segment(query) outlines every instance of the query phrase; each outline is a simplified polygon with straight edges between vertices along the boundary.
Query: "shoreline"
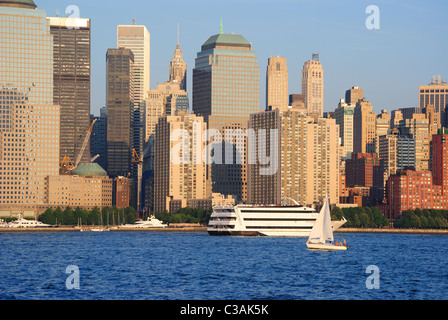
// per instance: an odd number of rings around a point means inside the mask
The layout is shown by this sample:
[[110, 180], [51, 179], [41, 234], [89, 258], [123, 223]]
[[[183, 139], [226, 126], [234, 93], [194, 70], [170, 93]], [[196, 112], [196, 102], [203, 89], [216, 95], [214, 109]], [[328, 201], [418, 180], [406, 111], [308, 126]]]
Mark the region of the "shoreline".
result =
[[334, 232], [337, 233], [372, 233], [407, 234], [447, 234], [448, 236], [448, 229], [397, 229], [393, 228], [389, 229], [371, 228], [342, 228]]
[[[342, 228], [334, 232], [337, 233], [355, 233], [400, 234], [429, 234], [448, 235], [448, 229], [396, 229], [354, 228]], [[183, 232], [206, 233], [208, 228], [209, 227], [180, 227], [172, 228], [174, 227], [149, 229], [121, 228], [112, 227], [106, 232]], [[0, 228], [0, 233], [10, 233], [39, 232], [49, 232], [53, 233], [58, 232], [81, 232], [80, 228], [72, 227], [60, 227], [58, 228]], [[90, 228], [86, 228], [85, 232], [90, 232]]]

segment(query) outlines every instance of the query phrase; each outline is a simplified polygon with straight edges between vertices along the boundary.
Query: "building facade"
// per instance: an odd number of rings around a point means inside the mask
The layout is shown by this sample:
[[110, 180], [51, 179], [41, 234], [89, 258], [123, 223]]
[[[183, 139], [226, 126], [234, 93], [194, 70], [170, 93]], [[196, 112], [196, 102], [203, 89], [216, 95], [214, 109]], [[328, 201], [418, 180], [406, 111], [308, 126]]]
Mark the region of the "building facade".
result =
[[376, 153], [376, 119], [377, 117], [370, 102], [369, 102], [364, 99], [357, 101], [354, 111], [354, 131], [353, 129], [354, 143], [353, 148], [355, 153]]
[[53, 38], [54, 89], [53, 93], [54, 97], [54, 104], [60, 105], [61, 109], [60, 120], [60, 163], [65, 157], [69, 157], [74, 163], [79, 155], [82, 162], [88, 162], [90, 158], [89, 144], [82, 155], [80, 155], [82, 145], [90, 126], [90, 99], [91, 95], [90, 91], [91, 77], [91, 23], [90, 19], [77, 18], [68, 18], [52, 17], [48, 19], [50, 26], [50, 31]]
[[289, 88], [288, 75], [288, 71], [286, 58], [282, 57], [270, 57], [268, 60], [268, 65], [266, 73], [266, 110], [270, 107], [275, 108], [288, 106], [288, 100], [289, 96], [288, 92]]
[[132, 51], [128, 49], [109, 49], [107, 53], [107, 150], [107, 171], [110, 177], [124, 176], [128, 177], [131, 171], [132, 143], [132, 135], [131, 124], [134, 108], [134, 81], [132, 72], [134, 60], [134, 55]]
[[343, 153], [341, 156], [344, 158], [351, 158], [353, 151], [353, 144], [354, 138], [353, 134], [354, 126], [354, 113], [355, 105], [351, 105], [346, 103], [344, 99], [341, 99], [337, 108], [334, 113], [334, 118], [339, 126], [340, 130], [339, 134], [341, 141], [341, 145], [343, 148]]
[[321, 63], [319, 60], [319, 54], [313, 54], [312, 60], [306, 61], [303, 68], [302, 73], [302, 93], [304, 97], [305, 106], [311, 116], [315, 117], [322, 117], [324, 110], [324, 71]]
[[7, 217], [21, 213], [26, 217], [35, 217], [46, 209], [47, 197], [46, 181], [48, 177], [59, 176], [59, 153], [60, 107], [54, 104], [53, 93], [54, 88], [53, 69], [53, 41], [45, 11], [38, 9], [32, 0], [24, 1], [11, 1], [0, 1], [0, 22], [1, 26], [0, 39], [0, 142], [0, 216]]
[[202, 152], [206, 146], [206, 142], [202, 140], [203, 135], [208, 128], [202, 117], [190, 114], [181, 111], [178, 115], [161, 117], [156, 127], [155, 138], [154, 167], [154, 212], [171, 212], [170, 208], [172, 204], [177, 202], [186, 203], [186, 201], [196, 199], [208, 199], [207, 184], [207, 167], [202, 158]]
[[[204, 117], [210, 129], [219, 131], [223, 142], [217, 144], [216, 148], [223, 148], [223, 158], [228, 157], [232, 159], [230, 163], [223, 161], [209, 166], [212, 184], [211, 188], [213, 193], [220, 193], [224, 195], [234, 195], [239, 201], [247, 199], [246, 142], [245, 135], [240, 133], [247, 131], [247, 123], [251, 114], [259, 111], [260, 105], [259, 83], [260, 79], [260, 72], [257, 63], [257, 58], [251, 44], [243, 36], [235, 34], [224, 34], [221, 27], [220, 33], [211, 37], [202, 45], [201, 50], [197, 55], [193, 72], [193, 111], [196, 115]], [[233, 153], [226, 156], [225, 149], [231, 149]]]
[[[249, 123], [249, 129], [254, 131], [253, 139], [249, 145], [248, 153], [254, 155], [258, 158], [252, 158], [248, 166], [248, 202], [255, 204], [281, 204], [283, 200], [290, 198], [295, 200], [304, 205], [314, 205], [323, 203], [326, 195], [330, 196], [330, 201], [334, 204], [339, 203], [339, 148], [338, 127], [334, 119], [321, 119], [317, 121], [306, 115], [306, 111], [289, 107], [285, 107], [252, 114]], [[269, 163], [259, 159], [263, 155], [269, 156]]]

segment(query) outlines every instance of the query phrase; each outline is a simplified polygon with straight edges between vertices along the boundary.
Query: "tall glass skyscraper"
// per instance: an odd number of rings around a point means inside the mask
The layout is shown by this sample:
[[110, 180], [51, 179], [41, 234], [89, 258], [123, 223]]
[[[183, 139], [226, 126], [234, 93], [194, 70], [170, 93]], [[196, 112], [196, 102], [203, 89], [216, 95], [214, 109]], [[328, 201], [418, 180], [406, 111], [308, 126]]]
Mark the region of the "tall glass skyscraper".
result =
[[0, 189], [0, 215], [13, 215], [21, 212], [26, 216], [34, 217], [45, 208], [47, 198], [46, 179], [59, 174], [59, 127], [60, 107], [53, 104], [53, 40], [44, 10], [38, 10], [33, 0], [0, 0]]
[[[54, 72], [54, 103], [61, 106], [60, 141], [60, 162], [67, 155], [74, 163], [80, 154], [83, 143], [90, 125], [90, 85], [91, 79], [90, 75], [91, 65], [91, 42], [90, 19], [74, 18], [65, 18], [53, 17], [48, 19], [50, 26], [50, 31], [53, 36]], [[81, 161], [85, 163], [89, 162], [90, 158], [89, 145], [82, 155]]]
[[[241, 200], [247, 200], [247, 182], [245, 146], [245, 135], [238, 134], [238, 130], [246, 130], [250, 114], [258, 112], [260, 108], [260, 99], [259, 88], [260, 72], [255, 51], [252, 50], [252, 45], [243, 36], [236, 34], [224, 34], [221, 27], [219, 34], [211, 36], [203, 45], [197, 56], [193, 73], [193, 111], [196, 115], [204, 117], [210, 129], [218, 129], [227, 143], [232, 145], [233, 153], [230, 157], [234, 162], [225, 164], [225, 159], [227, 155], [223, 152], [222, 164], [211, 165], [212, 192], [228, 195], [234, 195]], [[225, 136], [226, 130], [233, 130], [237, 134]]]

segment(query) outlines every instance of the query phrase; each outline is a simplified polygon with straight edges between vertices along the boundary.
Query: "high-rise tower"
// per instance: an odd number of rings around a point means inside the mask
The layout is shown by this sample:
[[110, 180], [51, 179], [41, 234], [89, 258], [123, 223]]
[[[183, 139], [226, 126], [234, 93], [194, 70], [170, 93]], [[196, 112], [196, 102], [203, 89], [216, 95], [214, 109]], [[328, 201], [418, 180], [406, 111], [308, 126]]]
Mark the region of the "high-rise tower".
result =
[[179, 84], [181, 90], [187, 91], [187, 65], [184, 60], [182, 51], [180, 46], [179, 37], [179, 30], [178, 32], [178, 38], [173, 60], [170, 63], [170, 73], [169, 80], [170, 82]]
[[203, 116], [210, 129], [215, 129], [219, 131], [226, 143], [222, 144], [223, 151], [230, 150], [234, 152], [223, 153], [221, 164], [212, 165], [211, 175], [213, 192], [229, 195], [235, 195], [238, 199], [243, 200], [247, 198], [247, 181], [245, 148], [245, 138], [243, 133], [247, 128], [247, 124], [251, 113], [258, 112], [260, 107], [259, 82], [259, 68], [257, 64], [257, 58], [251, 44], [243, 36], [236, 34], [224, 34], [221, 23], [220, 33], [210, 37], [202, 46], [201, 51], [197, 54], [196, 63], [193, 73], [193, 112], [199, 116]]
[[312, 60], [306, 61], [303, 68], [302, 73], [302, 93], [304, 97], [305, 106], [311, 116], [316, 117], [322, 117], [324, 109], [324, 71], [321, 63], [319, 60], [319, 54], [313, 54]]
[[107, 53], [107, 142], [108, 146], [107, 159], [107, 170], [109, 175], [113, 177], [122, 176], [128, 176], [131, 170], [132, 143], [131, 124], [134, 106], [134, 85], [132, 69], [133, 68], [134, 56], [132, 51], [128, 49], [109, 49]]
[[38, 9], [33, 0], [0, 0], [0, 105], [0, 210], [4, 215], [20, 212], [27, 216], [34, 218], [45, 210], [48, 198], [46, 184], [46, 179], [59, 175], [59, 127], [60, 107], [53, 103], [53, 38], [50, 33], [45, 11]]
[[[58, 18], [48, 18], [50, 25], [50, 31], [53, 36], [54, 90], [54, 103], [61, 106], [60, 137], [60, 161], [67, 156], [73, 161], [79, 156], [87, 132], [90, 126], [90, 97], [91, 69], [91, 38], [90, 19], [74, 18]], [[87, 163], [90, 159], [89, 145], [88, 145], [82, 156], [81, 161]]]
[[286, 58], [282, 57], [270, 57], [268, 61], [268, 65], [266, 75], [266, 110], [270, 107], [275, 108], [288, 106], [289, 102], [288, 87], [288, 71]]

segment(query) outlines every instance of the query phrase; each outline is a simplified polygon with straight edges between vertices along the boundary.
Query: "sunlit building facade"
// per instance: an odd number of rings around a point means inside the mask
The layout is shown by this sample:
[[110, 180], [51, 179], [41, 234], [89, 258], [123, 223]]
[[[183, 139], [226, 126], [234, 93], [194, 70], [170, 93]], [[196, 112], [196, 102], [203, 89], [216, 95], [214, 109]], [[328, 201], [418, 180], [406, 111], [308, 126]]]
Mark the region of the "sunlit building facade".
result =
[[39, 10], [32, 0], [14, 1], [0, 1], [0, 149], [0, 216], [9, 216], [21, 213], [28, 217], [34, 217], [46, 208], [47, 198], [46, 180], [48, 176], [57, 176], [59, 172], [59, 130], [60, 106], [54, 105], [53, 96], [53, 40], [44, 10]]

